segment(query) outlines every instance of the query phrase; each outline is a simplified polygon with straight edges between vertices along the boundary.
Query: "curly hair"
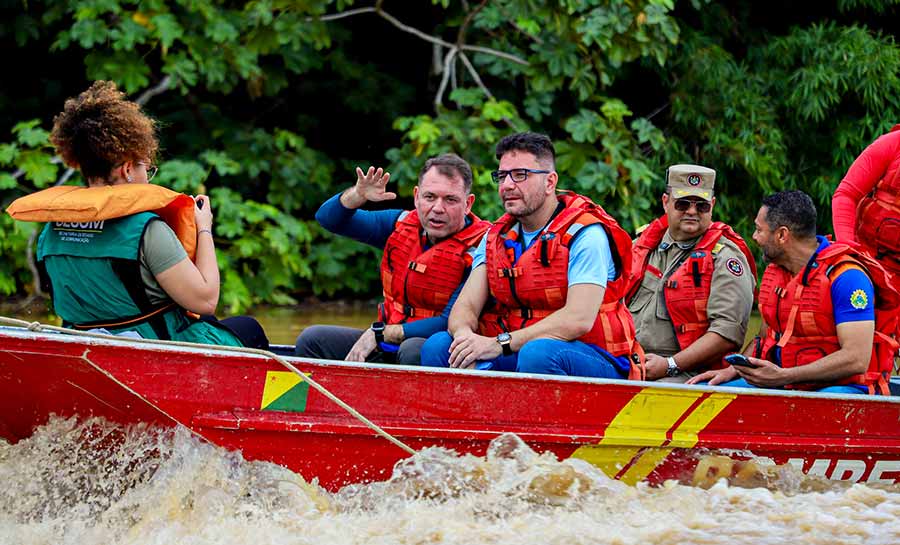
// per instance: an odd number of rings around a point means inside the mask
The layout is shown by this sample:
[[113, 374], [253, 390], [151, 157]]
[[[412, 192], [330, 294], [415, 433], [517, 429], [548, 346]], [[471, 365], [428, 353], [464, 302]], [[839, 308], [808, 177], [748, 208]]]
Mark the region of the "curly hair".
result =
[[66, 100], [63, 111], [55, 117], [50, 140], [67, 165], [80, 171], [87, 180], [94, 178], [107, 179], [113, 167], [126, 161], [154, 160], [159, 147], [156, 135], [156, 122], [142, 112], [139, 104], [125, 99], [124, 93], [118, 90], [116, 84], [110, 81], [96, 81], [76, 98]]

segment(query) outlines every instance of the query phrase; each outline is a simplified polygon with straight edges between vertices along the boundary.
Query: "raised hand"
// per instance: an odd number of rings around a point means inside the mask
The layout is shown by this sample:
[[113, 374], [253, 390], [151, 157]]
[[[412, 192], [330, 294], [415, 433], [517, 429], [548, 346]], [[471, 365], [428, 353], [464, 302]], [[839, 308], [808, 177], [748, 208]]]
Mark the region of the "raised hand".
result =
[[370, 166], [365, 173], [358, 167], [356, 168], [357, 178], [356, 184], [342, 194], [341, 199], [342, 204], [348, 208], [358, 208], [367, 202], [377, 202], [394, 199], [397, 197], [396, 193], [386, 191], [386, 186], [390, 178], [390, 174], [381, 168], [375, 168]]

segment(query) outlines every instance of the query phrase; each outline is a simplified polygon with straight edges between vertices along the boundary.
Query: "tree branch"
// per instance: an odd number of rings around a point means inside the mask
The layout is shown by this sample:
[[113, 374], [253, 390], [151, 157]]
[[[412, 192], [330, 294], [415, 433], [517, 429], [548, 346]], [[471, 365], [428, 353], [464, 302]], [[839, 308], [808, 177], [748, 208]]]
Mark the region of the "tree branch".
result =
[[34, 253], [35, 241], [40, 229], [35, 229], [30, 235], [26, 247], [26, 262], [29, 269], [32, 274], [32, 287], [33, 285], [32, 297], [37, 297], [46, 298], [47, 294], [43, 290], [41, 284], [40, 275], [36, 263]]
[[476, 14], [484, 8], [488, 1], [489, 0], [482, 0], [482, 2], [474, 9], [468, 12], [464, 20], [459, 29], [457, 36], [457, 46], [461, 47], [464, 43], [466, 34], [469, 27]]
[[[365, 13], [375, 13], [380, 17], [386, 20], [391, 24], [404, 32], [412, 34], [428, 42], [448, 48], [454, 47], [454, 45], [442, 39], [405, 24], [381, 8], [381, 0], [379, 0], [374, 7], [359, 8], [343, 12], [316, 17], [309, 17], [306, 21], [331, 21]], [[459, 49], [479, 52], [499, 57], [526, 66], [530, 65], [527, 60], [512, 54], [486, 47], [467, 45], [461, 45]], [[478, 6], [475, 11], [480, 10], [482, 6]]]
[[365, 7], [363, 8], [358, 8], [338, 13], [321, 16], [317, 18], [307, 18], [307, 21], [318, 20], [327, 22], [341, 19], [364, 13], [369, 13], [376, 12], [378, 8], [374, 7]]
[[135, 101], [138, 104], [142, 106], [146, 104], [152, 98], [166, 91], [171, 87], [172, 77], [171, 75], [166, 75], [157, 85], [144, 91]]
[[464, 53], [460, 52], [459, 56], [465, 66], [477, 84], [488, 97], [493, 101], [494, 97], [490, 91], [485, 85], [476, 71], [468, 58]]
[[447, 54], [444, 57], [442, 78], [434, 100], [435, 108], [437, 108], [442, 105], [442, 98], [451, 74], [451, 64], [454, 58], [459, 51], [457, 47], [451, 47]]
[[664, 104], [660, 106], [648, 115], [647, 114], [646, 119], [650, 120], [651, 119], [669, 107], [670, 103], [668, 101], [664, 103]]
[[468, 44], [461, 47], [462, 50], [479, 52], [499, 57], [524, 66], [529, 66], [529, 62], [526, 60], [518, 56], [489, 48], [480, 46], [468, 45]]

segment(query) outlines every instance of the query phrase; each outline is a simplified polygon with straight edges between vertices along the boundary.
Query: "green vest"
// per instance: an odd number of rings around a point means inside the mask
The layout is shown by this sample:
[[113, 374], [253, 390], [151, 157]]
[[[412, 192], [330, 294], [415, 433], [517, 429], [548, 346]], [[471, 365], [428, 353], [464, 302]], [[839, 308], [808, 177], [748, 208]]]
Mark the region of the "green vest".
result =
[[[156, 213], [142, 212], [133, 215], [115, 219], [81, 223], [55, 222], [46, 224], [38, 240], [37, 259], [43, 266], [51, 282], [54, 308], [66, 325], [90, 326], [101, 325], [112, 332], [135, 331], [145, 338], [162, 339], [230, 346], [242, 346], [237, 337], [223, 327], [189, 317], [184, 310], [174, 304], [150, 320], [140, 318], [161, 306], [151, 307], [140, 279], [139, 253], [145, 229], [150, 222], [160, 220]], [[106, 324], [131, 322], [127, 325], [110, 326]]]

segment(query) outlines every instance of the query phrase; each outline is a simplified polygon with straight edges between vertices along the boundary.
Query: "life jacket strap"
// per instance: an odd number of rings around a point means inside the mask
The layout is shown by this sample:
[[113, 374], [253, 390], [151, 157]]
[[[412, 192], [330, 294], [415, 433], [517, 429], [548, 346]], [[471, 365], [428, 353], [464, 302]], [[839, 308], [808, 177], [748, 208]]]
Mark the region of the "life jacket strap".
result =
[[439, 316], [440, 312], [420, 308], [407, 304], [402, 304], [398, 302], [394, 302], [393, 305], [394, 310], [403, 314], [406, 318], [410, 318], [414, 317], [423, 318]]
[[[154, 309], [150, 312], [126, 317], [111, 321], [107, 320], [103, 320], [88, 322], [72, 323], [68, 326], [72, 328], [83, 331], [98, 328], [119, 328], [131, 326], [136, 326], [150, 321], [156, 317], [161, 316], [168, 311], [178, 307], [174, 300]], [[169, 340], [169, 335], [167, 334], [165, 340]]]

